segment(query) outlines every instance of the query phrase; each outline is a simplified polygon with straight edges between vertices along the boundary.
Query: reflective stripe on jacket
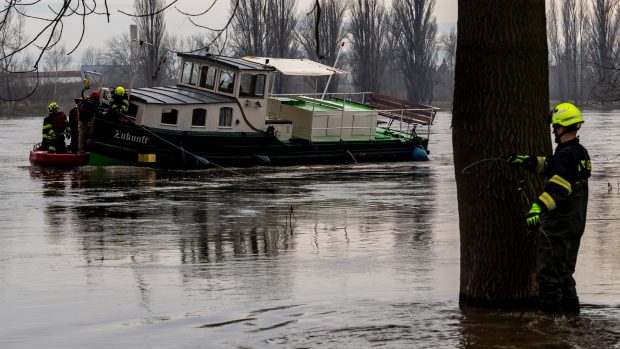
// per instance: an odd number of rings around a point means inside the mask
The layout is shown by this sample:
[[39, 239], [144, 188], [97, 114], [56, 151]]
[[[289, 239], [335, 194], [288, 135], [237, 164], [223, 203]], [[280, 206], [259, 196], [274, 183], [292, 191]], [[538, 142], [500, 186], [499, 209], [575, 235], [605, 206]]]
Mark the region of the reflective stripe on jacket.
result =
[[587, 151], [579, 142], [578, 137], [572, 140], [558, 145], [554, 154], [546, 158], [543, 168], [543, 172], [547, 179], [547, 182], [543, 193], [539, 196], [537, 200], [541, 206], [548, 211], [552, 211], [556, 209], [560, 206], [565, 205], [567, 201], [575, 189], [576, 185], [586, 184], [591, 172], [591, 161]]

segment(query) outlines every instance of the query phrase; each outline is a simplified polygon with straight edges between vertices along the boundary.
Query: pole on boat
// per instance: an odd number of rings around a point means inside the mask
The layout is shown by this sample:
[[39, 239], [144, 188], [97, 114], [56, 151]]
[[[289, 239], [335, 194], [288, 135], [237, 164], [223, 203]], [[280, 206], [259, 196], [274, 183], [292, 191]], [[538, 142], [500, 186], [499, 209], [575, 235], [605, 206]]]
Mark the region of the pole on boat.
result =
[[128, 99], [131, 94], [132, 89], [136, 76], [137, 64], [141, 49], [144, 44], [149, 45], [153, 44], [138, 39], [138, 30], [137, 25], [133, 24], [134, 25], [130, 25], [130, 61], [131, 75], [129, 83], [127, 90]]
[[135, 73], [137, 66], [137, 61], [138, 51], [137, 53], [138, 36], [137, 25], [133, 24], [134, 25], [130, 25], [130, 64], [131, 74], [130, 79], [127, 90], [128, 99], [130, 97], [131, 91], [135, 78]]
[[[342, 49], [343, 48], [345, 43], [344, 40], [343, 40], [340, 45], [337, 54], [333, 67], [335, 68], [338, 62]], [[328, 80], [326, 84], [325, 88], [321, 97], [321, 99], [324, 99], [331, 80], [331, 78], [333, 74], [331, 74], [330, 76], [329, 74]]]

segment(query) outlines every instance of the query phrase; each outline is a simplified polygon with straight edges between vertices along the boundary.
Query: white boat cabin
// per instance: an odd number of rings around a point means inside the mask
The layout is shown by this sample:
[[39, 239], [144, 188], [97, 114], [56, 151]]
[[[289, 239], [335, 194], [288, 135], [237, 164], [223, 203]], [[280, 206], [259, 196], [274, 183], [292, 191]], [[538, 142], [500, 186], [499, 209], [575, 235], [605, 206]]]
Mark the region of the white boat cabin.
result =
[[129, 115], [135, 117], [137, 123], [147, 127], [183, 131], [236, 132], [257, 132], [265, 130], [265, 122], [267, 106], [267, 93], [271, 74], [276, 70], [272, 67], [236, 58], [210, 55], [206, 56], [179, 54], [182, 60], [176, 86], [132, 89], [130, 99]]
[[284, 142], [292, 138], [301, 138], [313, 141], [320, 141], [374, 139], [376, 131], [378, 111], [371, 107], [335, 99], [321, 99], [315, 94], [311, 97], [301, 95], [269, 96], [268, 91], [276, 71], [285, 75], [320, 76], [343, 73], [337, 69], [304, 59], [278, 59], [263, 57], [250, 57], [238, 58], [210, 55], [205, 56], [178, 54], [182, 61], [176, 86], [140, 88], [131, 91], [129, 115], [135, 117], [136, 122], [146, 127], [181, 131], [212, 132], [270, 132]]

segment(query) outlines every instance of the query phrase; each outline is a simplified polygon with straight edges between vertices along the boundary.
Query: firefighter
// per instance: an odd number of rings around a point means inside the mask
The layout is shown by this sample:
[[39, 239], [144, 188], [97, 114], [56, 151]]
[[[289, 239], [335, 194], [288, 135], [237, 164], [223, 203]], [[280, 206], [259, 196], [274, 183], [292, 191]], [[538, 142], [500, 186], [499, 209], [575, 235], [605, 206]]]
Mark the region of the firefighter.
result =
[[80, 152], [85, 152], [87, 145], [87, 140], [92, 136], [93, 130], [94, 118], [97, 113], [99, 108], [101, 104], [100, 99], [100, 95], [98, 91], [93, 91], [87, 98], [83, 100], [79, 107], [79, 140], [78, 144]]
[[44, 118], [42, 132], [42, 150], [46, 150], [50, 153], [65, 153], [66, 151], [65, 137], [70, 140], [71, 136], [71, 128], [66, 116], [62, 110], [61, 110], [56, 102], [53, 102], [48, 105], [48, 115]]
[[128, 96], [125, 90], [122, 86], [118, 86], [113, 90], [112, 97], [110, 103], [112, 110], [118, 113], [123, 114], [127, 112], [129, 104], [128, 100]]
[[555, 316], [566, 315], [577, 315], [581, 312], [573, 276], [575, 269], [580, 240], [585, 230], [588, 195], [588, 179], [591, 173], [591, 162], [587, 150], [580, 144], [577, 133], [584, 121], [578, 108], [569, 103], [561, 103], [555, 107], [551, 114], [551, 122], [557, 146], [554, 154], [546, 157], [539, 157], [527, 155], [512, 156], [509, 161], [514, 166], [521, 166], [534, 173], [545, 175], [546, 185], [543, 192], [532, 205], [526, 219], [527, 226], [531, 229], [538, 229], [537, 240], [537, 277], [541, 312]]

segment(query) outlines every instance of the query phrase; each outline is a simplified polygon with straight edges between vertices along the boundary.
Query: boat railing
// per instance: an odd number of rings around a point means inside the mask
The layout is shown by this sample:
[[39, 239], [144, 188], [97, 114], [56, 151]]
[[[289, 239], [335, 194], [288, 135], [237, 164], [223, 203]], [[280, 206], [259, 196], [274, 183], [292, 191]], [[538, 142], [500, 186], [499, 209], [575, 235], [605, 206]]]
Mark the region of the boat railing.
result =
[[287, 97], [306, 96], [318, 100], [329, 98], [339, 97], [337, 99], [343, 99], [349, 101], [361, 103], [368, 99], [368, 96], [373, 92], [340, 92], [328, 93], [324, 95], [322, 92], [305, 92], [301, 93], [275, 94], [271, 94], [270, 97]]
[[329, 93], [326, 98], [321, 98], [322, 93], [314, 93], [276, 94], [271, 96], [276, 98], [281, 97], [293, 98], [326, 106], [339, 110], [346, 110], [349, 105], [352, 109], [356, 104], [372, 108], [379, 111], [379, 115], [391, 119], [390, 126], [395, 121], [425, 125], [431, 125], [439, 108], [410, 102], [400, 99], [372, 92]]
[[371, 92], [350, 92], [346, 93], [329, 93], [325, 99], [321, 99], [320, 93], [305, 93], [283, 94], [271, 95], [275, 98], [288, 98], [300, 100], [308, 103], [312, 103], [312, 110], [315, 111], [315, 106], [325, 106], [344, 113], [347, 110], [354, 110], [356, 114], [370, 113], [378, 115], [378, 121], [384, 124], [387, 130], [410, 134], [415, 134], [418, 126], [427, 126], [425, 134], [430, 134], [430, 129], [436, 113], [440, 109], [431, 106], [413, 103], [399, 99]]

